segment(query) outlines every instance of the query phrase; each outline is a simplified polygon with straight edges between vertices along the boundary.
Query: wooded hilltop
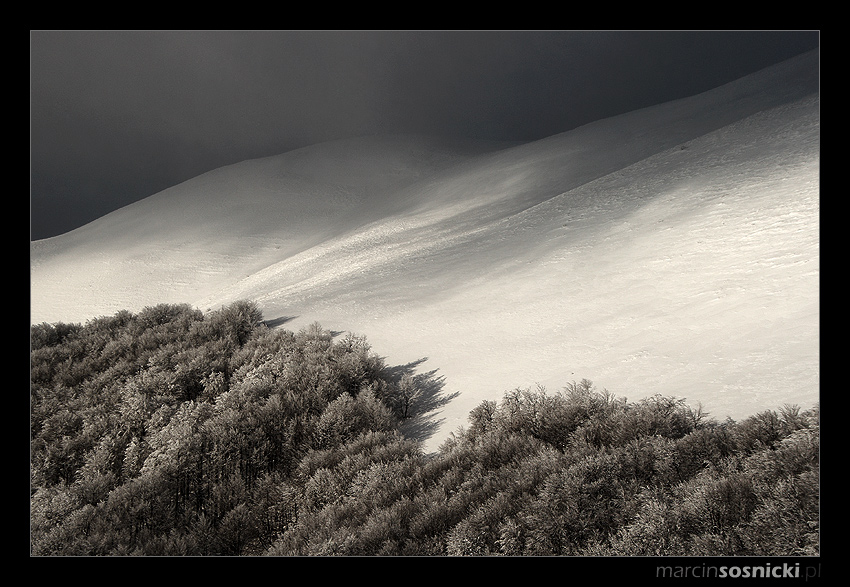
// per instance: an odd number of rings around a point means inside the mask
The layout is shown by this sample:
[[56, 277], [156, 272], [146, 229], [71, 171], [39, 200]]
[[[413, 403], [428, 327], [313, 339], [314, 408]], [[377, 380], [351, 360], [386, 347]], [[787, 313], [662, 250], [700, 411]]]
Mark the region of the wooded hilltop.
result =
[[468, 422], [431, 455], [401, 429], [440, 382], [433, 372], [416, 374], [416, 365], [389, 366], [361, 336], [335, 334], [316, 324], [297, 332], [267, 325], [254, 302], [242, 301], [205, 314], [187, 305], [165, 304], [76, 324], [31, 325], [30, 526], [32, 555], [94, 556], [101, 555], [342, 555], [819, 556], [819, 407], [780, 406], [739, 421], [717, 421], [680, 399], [656, 395], [631, 403], [582, 379], [554, 392], [539, 388], [509, 390], [500, 402], [485, 401], [470, 412]]

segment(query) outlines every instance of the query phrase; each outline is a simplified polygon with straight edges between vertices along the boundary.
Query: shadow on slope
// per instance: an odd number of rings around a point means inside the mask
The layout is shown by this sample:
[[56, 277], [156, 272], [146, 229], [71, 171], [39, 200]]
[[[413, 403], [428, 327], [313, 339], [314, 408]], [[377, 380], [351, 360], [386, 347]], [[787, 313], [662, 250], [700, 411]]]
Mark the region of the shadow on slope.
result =
[[387, 371], [393, 380], [400, 380], [405, 376], [411, 376], [415, 384], [415, 393], [410, 398], [410, 411], [407, 418], [402, 423], [400, 428], [405, 437], [423, 443], [436, 433], [440, 428], [444, 420], [434, 417], [438, 410], [460, 396], [460, 392], [444, 394], [445, 376], [437, 375], [437, 369], [414, 375], [414, 370], [428, 359], [425, 357], [403, 365], [389, 367]]
[[275, 328], [296, 319], [298, 316], [282, 316], [272, 319], [264, 320], [263, 323], [266, 326], [270, 328]]

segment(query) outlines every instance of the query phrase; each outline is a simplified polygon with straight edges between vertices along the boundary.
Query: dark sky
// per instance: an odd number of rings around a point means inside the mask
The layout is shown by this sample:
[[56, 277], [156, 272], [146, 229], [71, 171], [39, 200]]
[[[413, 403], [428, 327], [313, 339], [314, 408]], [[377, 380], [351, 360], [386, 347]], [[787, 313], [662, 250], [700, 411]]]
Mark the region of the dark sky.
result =
[[69, 231], [115, 209], [220, 166], [338, 138], [379, 133], [419, 133], [531, 141], [562, 132], [591, 121], [649, 105], [698, 93], [819, 46], [819, 32], [680, 32], [310, 31], [31, 31], [31, 239], [39, 239]]

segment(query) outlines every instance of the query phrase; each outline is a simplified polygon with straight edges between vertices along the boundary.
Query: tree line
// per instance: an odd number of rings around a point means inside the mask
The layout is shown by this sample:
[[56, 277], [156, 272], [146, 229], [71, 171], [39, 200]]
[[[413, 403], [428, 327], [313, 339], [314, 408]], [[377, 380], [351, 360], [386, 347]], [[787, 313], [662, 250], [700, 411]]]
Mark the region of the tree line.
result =
[[679, 399], [657, 395], [630, 403], [582, 379], [554, 392], [539, 388], [511, 390], [499, 401], [485, 401], [469, 413], [468, 425], [455, 431], [434, 454], [425, 454], [420, 443], [402, 434], [400, 425], [416, 411], [417, 391], [430, 383], [411, 366], [388, 366], [362, 336], [332, 334], [316, 323], [298, 332], [267, 327], [255, 303], [242, 301], [205, 314], [187, 305], [165, 304], [76, 324], [43, 324], [31, 326], [31, 552], [35, 555], [217, 555], [577, 556], [819, 555], [819, 410], [785, 406], [743, 419], [718, 422]]

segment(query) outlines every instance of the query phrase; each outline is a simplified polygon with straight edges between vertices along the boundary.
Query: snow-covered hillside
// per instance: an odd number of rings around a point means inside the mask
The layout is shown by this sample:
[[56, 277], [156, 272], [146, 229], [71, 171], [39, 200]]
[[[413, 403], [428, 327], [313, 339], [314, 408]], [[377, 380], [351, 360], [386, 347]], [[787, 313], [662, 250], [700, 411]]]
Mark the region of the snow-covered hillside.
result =
[[500, 399], [506, 390], [540, 384], [553, 390], [582, 377], [631, 400], [658, 393], [700, 402], [714, 416], [739, 418], [789, 402], [811, 408], [819, 394], [819, 135], [818, 52], [813, 52], [701, 95], [606, 119], [547, 139], [520, 145], [449, 141], [422, 137], [372, 137], [328, 143], [215, 170], [119, 210], [75, 231], [31, 244], [31, 321], [70, 322], [163, 302], [187, 302], [205, 311], [241, 298], [257, 300], [267, 319], [294, 317], [285, 327], [297, 329], [316, 320], [329, 329], [363, 334], [392, 365], [427, 358], [420, 370], [438, 370], [453, 400], [429, 415], [437, 424], [425, 447], [435, 448], [484, 399]]

